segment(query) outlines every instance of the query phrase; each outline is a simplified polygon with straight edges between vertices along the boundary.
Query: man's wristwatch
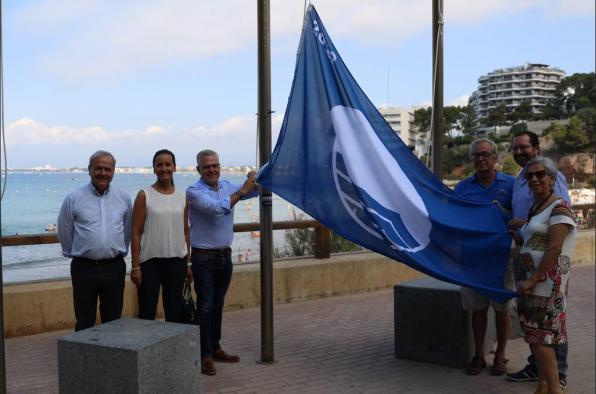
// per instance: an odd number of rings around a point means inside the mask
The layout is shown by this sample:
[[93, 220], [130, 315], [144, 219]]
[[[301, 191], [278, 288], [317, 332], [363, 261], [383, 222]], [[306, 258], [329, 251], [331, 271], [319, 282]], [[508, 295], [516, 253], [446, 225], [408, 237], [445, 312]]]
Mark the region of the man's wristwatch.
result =
[[234, 193], [238, 198], [239, 200], [243, 198], [246, 195], [239, 190]]

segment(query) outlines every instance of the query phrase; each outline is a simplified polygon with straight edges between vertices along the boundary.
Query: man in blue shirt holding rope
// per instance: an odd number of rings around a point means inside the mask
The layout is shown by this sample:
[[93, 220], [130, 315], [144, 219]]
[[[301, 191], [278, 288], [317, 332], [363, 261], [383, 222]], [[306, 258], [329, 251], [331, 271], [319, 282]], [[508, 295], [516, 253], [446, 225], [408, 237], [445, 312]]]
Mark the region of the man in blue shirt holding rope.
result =
[[[511, 215], [511, 206], [514, 178], [509, 175], [495, 171], [495, 165], [497, 161], [497, 146], [493, 141], [486, 139], [477, 139], [470, 144], [470, 155], [474, 162], [475, 174], [468, 178], [463, 180], [456, 186], [455, 191], [458, 195], [468, 200], [493, 202], [503, 211], [504, 219], [509, 219]], [[497, 336], [497, 346], [493, 364], [491, 368], [491, 374], [497, 376], [505, 374], [507, 370], [505, 352], [510, 329], [511, 321], [510, 313], [513, 307], [513, 301], [509, 300], [503, 304], [497, 303], [469, 288], [462, 287], [461, 292], [463, 309], [472, 311], [472, 324], [475, 347], [475, 355], [465, 370], [469, 375], [478, 375], [486, 366], [484, 355], [484, 344], [487, 325], [488, 309], [491, 303], [495, 311], [495, 317]], [[504, 286], [511, 291], [515, 288], [510, 262], [505, 275]]]

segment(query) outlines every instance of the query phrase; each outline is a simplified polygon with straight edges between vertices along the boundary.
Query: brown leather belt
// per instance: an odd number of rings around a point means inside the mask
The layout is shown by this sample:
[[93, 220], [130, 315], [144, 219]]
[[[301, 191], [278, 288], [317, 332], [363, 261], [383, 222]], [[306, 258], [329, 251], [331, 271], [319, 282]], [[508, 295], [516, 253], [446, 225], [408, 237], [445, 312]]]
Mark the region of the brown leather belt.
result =
[[231, 253], [231, 248], [229, 247], [223, 248], [207, 249], [191, 247], [192, 253], [210, 255], [226, 255]]

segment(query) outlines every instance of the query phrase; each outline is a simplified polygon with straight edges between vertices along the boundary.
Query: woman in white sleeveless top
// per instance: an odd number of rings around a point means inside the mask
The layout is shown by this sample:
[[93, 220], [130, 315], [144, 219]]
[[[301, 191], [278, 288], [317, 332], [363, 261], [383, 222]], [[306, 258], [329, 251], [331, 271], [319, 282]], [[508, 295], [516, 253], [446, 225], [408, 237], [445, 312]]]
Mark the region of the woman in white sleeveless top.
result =
[[185, 278], [192, 278], [189, 260], [189, 241], [188, 214], [185, 192], [176, 190], [173, 180], [173, 174], [176, 170], [175, 157], [173, 153], [164, 149], [155, 153], [153, 160], [153, 170], [158, 179], [154, 184], [139, 191], [133, 207], [133, 225], [131, 247], [132, 261], [131, 280], [138, 287], [139, 310], [139, 318], [155, 320], [160, 288], [162, 288], [162, 298], [166, 322], [180, 322], [182, 313], [182, 294]]

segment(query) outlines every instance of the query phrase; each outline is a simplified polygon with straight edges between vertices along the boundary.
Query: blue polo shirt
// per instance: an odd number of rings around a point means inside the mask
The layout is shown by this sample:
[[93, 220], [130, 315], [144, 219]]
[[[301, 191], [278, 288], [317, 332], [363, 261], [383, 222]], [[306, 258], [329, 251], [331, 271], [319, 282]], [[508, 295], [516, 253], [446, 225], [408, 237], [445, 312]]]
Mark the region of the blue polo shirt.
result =
[[501, 207], [508, 211], [505, 213], [507, 217], [511, 218], [513, 188], [515, 180], [514, 177], [500, 172], [496, 172], [495, 180], [487, 187], [480, 183], [476, 173], [470, 177], [465, 179], [458, 183], [454, 190], [457, 195], [468, 200], [483, 202], [487, 202], [498, 201]]

